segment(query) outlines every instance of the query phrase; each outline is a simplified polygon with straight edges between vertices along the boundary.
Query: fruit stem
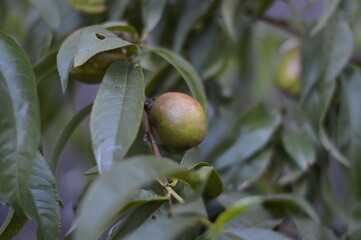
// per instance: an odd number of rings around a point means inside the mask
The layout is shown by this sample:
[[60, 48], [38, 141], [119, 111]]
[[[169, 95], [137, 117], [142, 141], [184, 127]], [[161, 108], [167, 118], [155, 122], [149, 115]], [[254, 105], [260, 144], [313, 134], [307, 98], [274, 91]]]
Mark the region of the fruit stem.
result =
[[[147, 139], [148, 137], [153, 152], [156, 157], [162, 157], [156, 142], [151, 124], [149, 120], [149, 116], [148, 112], [149, 108], [149, 103], [151, 99], [146, 97], [146, 99], [144, 107], [143, 119], [145, 124]], [[162, 179], [158, 179], [158, 182], [166, 189], [167, 193], [174, 197], [178, 202], [183, 203], [184, 203], [184, 199], [176, 193], [170, 185], [169, 181], [165, 178], [160, 178]]]
[[162, 157], [160, 153], [159, 149], [156, 143], [154, 135], [153, 130], [150, 123], [148, 113], [148, 109], [146, 108], [144, 109], [143, 118], [145, 123], [146, 133], [147, 136], [150, 142], [151, 146], [153, 152], [156, 157]]

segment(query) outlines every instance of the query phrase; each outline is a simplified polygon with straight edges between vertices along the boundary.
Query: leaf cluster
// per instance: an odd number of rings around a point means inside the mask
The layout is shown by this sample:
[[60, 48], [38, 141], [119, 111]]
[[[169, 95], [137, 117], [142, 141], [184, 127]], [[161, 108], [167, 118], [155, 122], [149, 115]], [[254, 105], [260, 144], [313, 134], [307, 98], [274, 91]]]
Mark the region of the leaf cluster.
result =
[[[358, 23], [359, 1], [324, 1], [322, 12], [316, 21], [303, 18], [316, 1], [294, 5], [294, 1], [186, 0], [72, 0], [66, 1], [42, 0], [14, 1], [0, 1], [0, 171], [0, 196], [4, 203], [0, 207], [9, 210], [0, 228], [0, 239], [14, 239], [29, 219], [37, 222], [37, 240], [72, 239], [80, 240], [103, 239], [149, 239], [246, 240], [329, 239], [358, 240], [361, 229], [360, 204], [361, 165], [359, 159], [361, 148], [361, 86], [360, 61], [355, 53], [359, 47]], [[184, 151], [176, 151], [163, 146], [149, 123], [145, 100], [170, 91], [182, 92], [193, 96], [207, 112], [209, 127], [206, 137], [200, 146]], [[65, 208], [58, 194], [58, 179], [64, 177], [58, 170], [62, 153], [69, 141], [83, 154], [82, 168], [87, 185], [73, 205], [75, 217], [71, 229], [62, 229], [61, 212]], [[296, 42], [301, 54], [301, 92], [299, 97], [289, 96], [276, 87], [274, 77], [281, 45], [290, 40]], [[90, 86], [78, 81], [72, 70], [84, 66], [96, 57], [110, 51], [119, 55], [105, 70], [92, 103], [80, 109], [74, 107], [82, 89]], [[293, 13], [279, 21], [273, 14], [280, 1]]]

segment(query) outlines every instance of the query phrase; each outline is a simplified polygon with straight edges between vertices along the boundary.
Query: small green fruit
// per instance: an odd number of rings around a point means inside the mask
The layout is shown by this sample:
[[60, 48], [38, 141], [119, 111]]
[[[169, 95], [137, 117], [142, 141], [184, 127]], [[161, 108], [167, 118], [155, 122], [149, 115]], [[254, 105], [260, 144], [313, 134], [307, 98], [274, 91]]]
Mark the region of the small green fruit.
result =
[[181, 150], [182, 149], [186, 149], [199, 145], [205, 136], [207, 129], [207, 117], [201, 105], [193, 98], [185, 94], [173, 92], [169, 92], [162, 95], [155, 100], [150, 110], [150, 120], [152, 124], [158, 131], [161, 141], [170, 148]]
[[120, 48], [112, 50], [101, 52], [90, 58], [87, 62], [82, 65], [78, 67], [72, 67], [69, 74], [76, 79], [82, 82], [93, 84], [101, 82], [109, 65], [116, 60], [124, 58], [124, 53], [123, 55]]
[[276, 74], [276, 83], [278, 87], [292, 96], [297, 97], [300, 93], [300, 75], [301, 70], [300, 55], [299, 48], [297, 47], [288, 51], [283, 55], [281, 57], [279, 63]]

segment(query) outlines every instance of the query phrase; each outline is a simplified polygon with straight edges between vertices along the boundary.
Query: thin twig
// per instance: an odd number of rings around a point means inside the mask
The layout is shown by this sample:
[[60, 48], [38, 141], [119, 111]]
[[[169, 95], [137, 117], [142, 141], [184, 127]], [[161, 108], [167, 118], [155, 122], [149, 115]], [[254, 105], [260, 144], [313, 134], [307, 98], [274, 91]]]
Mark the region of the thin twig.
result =
[[154, 135], [152, 128], [150, 124], [148, 113], [148, 110], [146, 109], [145, 108], [143, 116], [145, 124], [146, 130], [146, 134], [150, 143], [151, 147], [153, 152], [156, 157], [162, 157], [161, 155], [158, 147], [155, 140]]
[[260, 20], [266, 23], [268, 23], [272, 25], [276, 26], [289, 33], [296, 36], [297, 37], [302, 37], [302, 33], [291, 26], [287, 21], [279, 19], [275, 19], [267, 16], [261, 16], [261, 17], [257, 19]]

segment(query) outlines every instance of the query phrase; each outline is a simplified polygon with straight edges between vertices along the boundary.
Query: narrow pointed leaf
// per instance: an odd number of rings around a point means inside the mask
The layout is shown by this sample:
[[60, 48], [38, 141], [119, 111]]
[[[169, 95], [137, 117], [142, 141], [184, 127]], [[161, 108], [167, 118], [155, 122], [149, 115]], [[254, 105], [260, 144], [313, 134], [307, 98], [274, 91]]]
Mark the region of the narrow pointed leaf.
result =
[[56, 190], [55, 181], [54, 177], [45, 160], [38, 152], [35, 163], [32, 170], [32, 174], [30, 178], [30, 188], [32, 196], [34, 200], [36, 210], [36, 214], [32, 216], [38, 224], [38, 240], [58, 239], [60, 231], [60, 209], [58, 195]]
[[181, 50], [187, 38], [187, 37], [194, 26], [197, 20], [202, 17], [210, 7], [212, 3], [208, 1], [194, 1], [192, 2], [188, 2], [187, 7], [184, 11], [184, 14], [181, 15], [179, 20], [178, 21], [177, 27], [174, 34], [173, 48], [175, 52], [179, 53]]
[[235, 163], [241, 163], [254, 154], [266, 145], [280, 125], [281, 121], [281, 117], [279, 113], [277, 113], [274, 115], [268, 114], [262, 105], [260, 105], [246, 113], [239, 121], [238, 126], [238, 138], [235, 143], [222, 154], [217, 160], [215, 166], [218, 170], [229, 166]]
[[104, 78], [94, 103], [93, 109], [91, 114], [90, 127], [94, 154], [97, 161], [97, 165], [100, 173], [110, 168], [114, 162], [119, 161], [124, 157], [137, 135], [141, 123], [144, 103], [144, 79], [142, 70], [139, 63], [131, 64], [123, 60], [118, 60], [110, 66]]
[[[325, 119], [333, 97], [336, 87], [336, 79], [349, 60], [353, 47], [353, 38], [349, 26], [343, 21], [337, 19], [333, 19], [323, 30], [314, 36], [305, 38], [303, 42], [302, 53], [302, 80], [301, 103], [304, 112], [308, 119], [313, 131], [319, 135], [319, 139], [323, 146], [338, 160], [343, 164], [349, 166], [349, 161], [337, 148], [330, 138], [325, 128]], [[314, 58], [314, 51], [320, 52], [319, 57]]]
[[317, 23], [313, 28], [311, 31], [311, 35], [314, 35], [318, 33], [327, 23], [329, 19], [330, 19], [337, 9], [338, 6], [340, 2], [340, 0], [327, 0], [329, 1], [325, 1], [322, 13]]
[[235, 19], [237, 14], [237, 10], [239, 7], [240, 2], [236, 0], [225, 0], [222, 2], [221, 11], [222, 17], [225, 24], [227, 31], [234, 41], [235, 40], [237, 39], [237, 35], [235, 25]]
[[69, 0], [68, 2], [76, 9], [85, 13], [92, 14], [99, 14], [104, 12], [107, 8], [106, 4], [106, 0]]
[[209, 229], [208, 234], [209, 236], [214, 237], [218, 235], [222, 229], [225, 224], [230, 220], [236, 217], [244, 212], [244, 211], [253, 206], [265, 203], [271, 203], [279, 205], [285, 207], [297, 208], [301, 210], [317, 223], [320, 223], [319, 219], [317, 215], [311, 206], [304, 199], [290, 195], [283, 194], [285, 195], [256, 196], [250, 196], [242, 198], [226, 208], [226, 210], [221, 213], [217, 218], [215, 222], [213, 227]]
[[341, 100], [338, 133], [338, 140], [340, 149], [347, 157], [351, 161], [350, 176], [352, 180], [350, 186], [359, 198], [361, 197], [361, 190], [359, 186], [361, 179], [360, 170], [361, 172], [361, 162], [358, 160], [361, 153], [361, 136], [360, 132], [361, 126], [361, 107], [359, 103], [361, 101], [361, 97], [359, 93], [361, 90], [361, 75], [358, 69], [348, 68], [343, 74], [341, 78]]
[[29, 182], [31, 171], [38, 147], [40, 136], [40, 119], [36, 80], [28, 60], [23, 51], [10, 37], [0, 31], [0, 101], [2, 105], [0, 109], [0, 193], [11, 206], [18, 212], [23, 214], [27, 214], [27, 207], [29, 199], [27, 198]]
[[167, 1], [165, 0], [142, 0], [142, 16], [145, 27], [144, 26], [143, 34], [144, 36], [153, 30], [156, 26], [160, 20], [163, 14]]
[[67, 88], [68, 84], [68, 77], [70, 70], [74, 63], [74, 57], [76, 53], [78, 48], [81, 30], [78, 30], [67, 37], [61, 46], [58, 53], [57, 58], [57, 66], [63, 91], [64, 93]]
[[157, 178], [165, 175], [178, 169], [178, 164], [172, 161], [166, 159], [153, 157], [154, 156], [137, 156], [121, 163], [116, 164], [113, 168], [106, 172], [97, 179], [88, 191], [80, 208], [80, 214], [78, 228], [76, 232], [76, 240], [93, 240], [97, 239], [111, 222], [115, 220], [117, 211], [127, 200], [135, 190], [153, 181]]
[[258, 228], [246, 228], [244, 229], [232, 228], [225, 230], [229, 233], [231, 233], [231, 235], [236, 236], [243, 240], [290, 240], [292, 239], [280, 233], [271, 230]]
[[22, 215], [17, 213], [12, 209], [10, 209], [0, 229], [0, 240], [6, 240], [13, 239], [22, 229], [28, 220], [25, 216]]
[[164, 202], [160, 201], [154, 201], [140, 206], [127, 217], [120, 225], [115, 225], [117, 226], [113, 227], [110, 233], [109, 239], [111, 240], [124, 239], [125, 236], [128, 235], [133, 232], [145, 222], [150, 219], [153, 214]]
[[35, 75], [37, 79], [38, 84], [47, 76], [55, 71], [57, 71], [56, 62], [58, 51], [55, 51], [50, 53], [41, 59], [35, 64], [33, 68]]
[[282, 137], [282, 142], [284, 147], [286, 151], [292, 158], [302, 170], [306, 170], [316, 159], [316, 150], [314, 146], [312, 141], [304, 131], [284, 131]]
[[124, 239], [129, 240], [137, 240], [141, 239], [156, 240], [163, 240], [176, 239], [176, 237], [181, 235], [181, 233], [190, 228], [189, 227], [198, 223], [198, 217], [194, 216], [178, 216], [171, 218], [167, 216], [163, 216], [153, 221], [151, 221], [144, 225], [134, 233]]
[[56, 30], [58, 28], [61, 23], [61, 18], [59, 10], [55, 1], [53, 0], [28, 0], [39, 12], [41, 16], [45, 22], [52, 30]]
[[110, 4], [111, 4], [109, 8], [108, 15], [110, 20], [116, 20], [123, 19], [123, 16], [131, 0], [114, 0], [109, 3]]
[[195, 70], [184, 58], [177, 54], [168, 50], [157, 48], [159, 49], [151, 48], [147, 47], [147, 49], [163, 58], [173, 66], [185, 80], [193, 96], [202, 106], [207, 111], [207, 101], [204, 87], [202, 82], [198, 74]]
[[201, 152], [199, 148], [192, 148], [188, 150], [183, 157], [180, 165], [183, 167], [190, 168], [201, 162], [202, 158], [201, 157]]
[[69, 122], [63, 129], [58, 137], [50, 155], [49, 164], [51, 169], [53, 173], [55, 173], [57, 168], [60, 156], [66, 144], [74, 131], [77, 127], [90, 113], [92, 109], [92, 104], [90, 104], [79, 111]]
[[273, 152], [271, 148], [266, 148], [255, 155], [249, 159], [239, 165], [240, 167], [232, 168], [225, 173], [225, 178], [228, 178], [227, 174], [229, 174], [229, 180], [223, 180], [232, 184], [235, 186], [241, 186], [245, 187], [250, 186], [252, 182], [256, 181], [266, 170], [271, 160], [272, 152]]
[[297, 217], [293, 218], [299, 232], [300, 238], [298, 239], [303, 240], [337, 240], [338, 238], [333, 234], [331, 230], [327, 228], [308, 219]]

